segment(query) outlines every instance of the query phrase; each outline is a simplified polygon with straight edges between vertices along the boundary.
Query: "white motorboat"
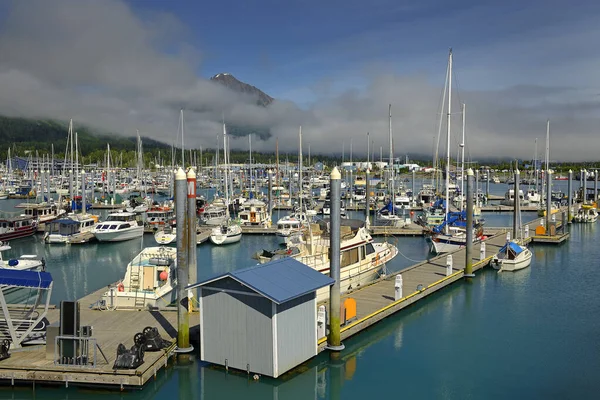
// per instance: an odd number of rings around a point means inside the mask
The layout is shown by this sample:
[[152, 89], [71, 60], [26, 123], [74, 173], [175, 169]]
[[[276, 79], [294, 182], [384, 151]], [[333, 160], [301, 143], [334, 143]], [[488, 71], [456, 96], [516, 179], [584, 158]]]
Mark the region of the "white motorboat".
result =
[[285, 216], [281, 218], [277, 221], [277, 228], [276, 235], [281, 238], [282, 238], [284, 243], [289, 243], [291, 237], [301, 235], [303, 231], [307, 228], [309, 223], [309, 219], [306, 213], [300, 212], [295, 212], [290, 215]]
[[143, 250], [128, 264], [124, 278], [102, 295], [101, 307], [106, 309], [160, 307], [166, 306], [176, 301], [176, 255], [177, 249], [173, 247], [162, 246], [158, 247], [148, 247]]
[[[384, 265], [398, 254], [398, 249], [393, 244], [385, 242], [381, 243], [375, 242], [364, 225], [364, 221], [341, 219], [340, 285], [342, 293], [356, 288], [373, 281], [382, 275]], [[259, 262], [263, 263], [285, 257], [292, 257], [325, 274], [330, 274], [330, 241], [327, 229], [328, 221], [319, 221], [319, 224], [311, 224], [309, 230], [304, 233], [303, 238], [296, 243], [288, 245], [286, 249], [272, 252], [264, 250], [254, 256]], [[329, 295], [329, 288], [324, 288], [317, 291], [317, 302], [328, 300]]]
[[113, 242], [124, 241], [142, 237], [144, 232], [144, 228], [141, 221], [136, 220], [136, 214], [131, 212], [117, 212], [109, 214], [105, 221], [98, 224], [92, 231], [97, 240], [103, 242]]
[[204, 210], [200, 217], [201, 224], [212, 226], [219, 226], [226, 222], [228, 218], [226, 208], [221, 206], [209, 205]]
[[[451, 252], [465, 247], [467, 242], [466, 233], [466, 229], [463, 227], [452, 226], [448, 228], [448, 233], [443, 233], [435, 234], [431, 239], [432, 242], [431, 251], [438, 254]], [[475, 227], [473, 234], [473, 244], [481, 241], [483, 234], [483, 229], [479, 227]]]
[[167, 245], [176, 242], [176, 227], [168, 225], [162, 229], [155, 232], [154, 238], [157, 243], [161, 245]]
[[229, 222], [220, 226], [213, 228], [211, 232], [210, 238], [211, 242], [217, 245], [221, 245], [235, 243], [240, 241], [242, 236], [242, 230], [239, 224], [229, 221]]
[[509, 241], [503, 246], [492, 260], [491, 265], [496, 269], [500, 271], [516, 271], [528, 267], [531, 263], [532, 253], [528, 248], [513, 241]]
[[93, 236], [92, 232], [98, 220], [98, 216], [89, 214], [69, 214], [64, 218], [58, 219], [46, 224], [44, 239], [45, 243], [61, 243], [63, 244], [70, 243], [74, 238], [87, 233]]
[[[514, 206], [515, 198], [515, 193], [514, 189], [509, 189], [505, 194], [504, 199], [500, 201], [500, 204], [503, 205], [510, 206]], [[524, 196], [523, 191], [519, 189], [518, 197], [519, 199], [519, 203], [520, 205], [524, 205], [528, 204], [528, 203]]]
[[8, 243], [4, 242], [0, 242], [0, 268], [6, 269], [17, 270], [45, 271], [45, 263], [44, 259], [38, 259], [38, 255], [22, 255], [18, 258], [5, 260], [3, 259], [2, 252], [10, 250], [11, 248]]

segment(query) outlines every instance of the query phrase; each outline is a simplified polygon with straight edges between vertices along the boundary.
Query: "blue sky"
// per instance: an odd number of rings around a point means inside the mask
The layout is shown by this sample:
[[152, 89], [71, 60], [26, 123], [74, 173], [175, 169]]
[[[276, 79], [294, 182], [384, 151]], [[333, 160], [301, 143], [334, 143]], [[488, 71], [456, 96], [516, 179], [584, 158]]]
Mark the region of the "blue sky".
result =
[[[175, 14], [189, 29], [187, 40], [200, 50], [202, 62], [198, 72], [207, 77], [217, 72], [228, 71], [278, 97], [302, 93], [303, 87], [315, 85], [335, 77], [338, 89], [364, 85], [364, 70], [380, 70], [398, 73], [424, 73], [431, 79], [441, 81], [444, 76], [446, 51], [454, 46], [456, 71], [466, 89], [477, 88], [496, 88], [519, 84], [568, 84], [573, 77], [560, 76], [550, 77], [537, 73], [535, 69], [559, 66], [566, 58], [573, 62], [585, 58], [590, 43], [565, 47], [557, 39], [552, 47], [553, 39], [578, 32], [586, 24], [595, 24], [600, 10], [600, 2], [580, 1], [569, 5], [553, 0], [515, 1], [419, 1], [295, 1], [257, 1], [217, 2], [132, 0], [133, 6], [143, 12], [151, 9]], [[471, 77], [461, 69], [475, 72]]]
[[[598, 159], [597, 150], [588, 144], [596, 139], [600, 121], [600, 52], [600, 2], [462, 0], [450, 2], [440, 0], [406, 1], [376, 0], [316, 1], [312, 0], [211, 2], [175, 0], [9, 0], [0, 3], [0, 115], [70, 119], [128, 136], [139, 130], [143, 135], [171, 142], [176, 134], [179, 109], [184, 107], [191, 146], [213, 147], [224, 115], [229, 123], [270, 133], [252, 143], [255, 150], [273, 151], [278, 138], [280, 151], [297, 151], [297, 128], [302, 124], [304, 140], [314, 151], [338, 152], [353, 139], [355, 151], [366, 151], [366, 133], [387, 155], [388, 132], [387, 107], [392, 103], [396, 152], [431, 154], [431, 143], [441, 129], [438, 124], [449, 47], [454, 51], [452, 145], [458, 144], [460, 133], [459, 102], [467, 104], [467, 148], [472, 157], [489, 156], [531, 158], [535, 139], [545, 137], [546, 119], [551, 119], [552, 153], [555, 159]], [[208, 81], [209, 76], [226, 71], [278, 99], [268, 109], [258, 107], [249, 99]], [[232, 139], [232, 148], [247, 148], [247, 138]]]

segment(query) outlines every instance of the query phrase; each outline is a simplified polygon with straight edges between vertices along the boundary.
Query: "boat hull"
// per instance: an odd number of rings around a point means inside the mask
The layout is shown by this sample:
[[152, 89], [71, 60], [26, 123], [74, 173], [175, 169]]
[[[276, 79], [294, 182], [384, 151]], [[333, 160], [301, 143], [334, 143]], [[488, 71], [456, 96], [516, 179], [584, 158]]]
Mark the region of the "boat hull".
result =
[[512, 272], [526, 268], [530, 266], [532, 258], [532, 254], [529, 249], [525, 249], [516, 259], [512, 260], [506, 260], [508, 259], [500, 260], [495, 260], [492, 264], [494, 268], [503, 271], [508, 271]]
[[98, 241], [103, 242], [116, 242], [130, 240], [142, 237], [144, 232], [144, 226], [136, 226], [136, 227], [115, 231], [95, 231], [94, 235]]

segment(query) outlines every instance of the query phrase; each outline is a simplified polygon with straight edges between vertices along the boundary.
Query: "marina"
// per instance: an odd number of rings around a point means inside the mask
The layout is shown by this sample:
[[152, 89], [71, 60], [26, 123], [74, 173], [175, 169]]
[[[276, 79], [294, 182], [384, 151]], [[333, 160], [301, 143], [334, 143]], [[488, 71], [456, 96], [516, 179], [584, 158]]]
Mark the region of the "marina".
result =
[[[174, 352], [177, 338], [177, 311], [163, 305], [149, 310], [142, 303], [111, 311], [107, 309], [106, 287], [117, 287], [119, 276], [113, 274], [111, 279], [105, 280], [104, 287], [75, 295], [81, 307], [81, 323], [92, 326], [94, 342], [99, 345], [94, 353], [93, 366], [71, 366], [57, 365], [46, 346], [38, 345], [15, 350], [8, 359], [0, 362], [0, 379], [8, 385], [29, 385], [49, 383], [68, 389], [82, 385], [97, 385], [111, 387], [118, 390], [144, 387], [145, 392], [150, 382], [160, 381], [159, 375], [169, 374], [170, 368], [179, 362]], [[411, 262], [413, 256], [401, 242], [415, 240], [422, 244], [425, 232], [422, 226], [411, 223], [401, 227], [372, 225], [369, 230], [374, 237], [384, 241], [393, 240], [402, 255], [389, 262], [382, 276], [372, 282], [350, 290], [342, 296], [341, 301], [344, 306], [349, 298], [354, 306], [353, 311], [344, 315], [340, 331], [341, 339], [346, 343], [368, 334], [375, 327], [396, 315], [404, 315], [408, 306], [417, 306], [438, 293], [464, 281], [465, 249], [451, 253], [452, 265], [448, 266], [448, 253], [436, 256], [425, 255], [425, 261]], [[511, 214], [489, 211], [484, 232], [488, 237], [485, 241], [485, 253], [480, 252], [481, 243], [473, 245], [473, 269], [476, 274], [470, 281], [476, 282], [496, 253], [505, 245], [507, 232], [511, 232]], [[118, 355], [115, 349], [120, 342], [127, 348], [134, 344], [134, 336], [148, 327], [156, 327], [161, 336], [172, 344], [159, 352], [145, 353], [143, 363], [134, 369], [114, 369], [113, 365]], [[530, 218], [536, 213], [526, 210], [528, 217], [525, 230], [527, 237], [523, 242], [542, 245], [567, 243], [570, 231], [562, 221], [566, 213], [558, 213], [550, 219], [552, 236], [538, 230], [549, 223], [544, 218]], [[264, 248], [264, 240], [275, 241], [276, 226], [242, 227], [244, 237], [240, 243], [226, 246], [239, 246], [247, 242], [248, 251]], [[125, 243], [90, 243], [71, 248], [49, 244], [47, 249], [66, 255], [73, 251], [87, 253], [92, 248], [132, 248]], [[208, 271], [200, 272], [205, 252], [216, 253], [217, 247], [205, 244], [198, 246], [199, 278], [206, 279]], [[199, 317], [196, 304], [189, 316], [191, 332], [197, 332]], [[50, 324], [55, 326], [59, 320], [59, 307], [51, 307], [47, 315]], [[234, 269], [250, 263], [223, 260], [212, 266], [227, 265]], [[197, 242], [210, 235], [211, 228], [199, 226]], [[323, 352], [327, 345], [326, 337], [319, 337], [315, 344], [318, 352]], [[153, 242], [153, 235], [145, 234], [140, 244]], [[364, 218], [364, 210], [353, 211], [353, 218]], [[205, 366], [200, 369], [201, 375], [214, 374], [214, 370], [204, 371]], [[54, 296], [53, 305], [62, 297]], [[398, 276], [402, 279], [401, 288], [398, 287]], [[298, 373], [292, 368], [291, 379]], [[308, 366], [317, 362], [308, 360]], [[130, 243], [139, 243], [137, 238]], [[192, 338], [197, 346], [198, 339]], [[287, 212], [280, 210], [273, 213]]]

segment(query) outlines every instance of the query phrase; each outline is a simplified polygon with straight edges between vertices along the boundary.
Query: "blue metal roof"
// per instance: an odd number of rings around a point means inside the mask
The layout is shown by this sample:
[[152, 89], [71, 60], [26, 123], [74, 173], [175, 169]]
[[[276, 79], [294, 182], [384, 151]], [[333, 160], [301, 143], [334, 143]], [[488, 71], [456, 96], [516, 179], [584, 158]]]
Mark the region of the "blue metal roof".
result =
[[48, 289], [52, 281], [51, 273], [46, 272], [26, 271], [13, 270], [2, 268], [0, 268], [0, 285], [12, 286], [15, 287], [37, 288]]
[[229, 277], [278, 304], [281, 304], [326, 286], [332, 285], [335, 281], [328, 276], [292, 258], [289, 257], [264, 264], [230, 272], [190, 285], [185, 289], [189, 289], [204, 286], [210, 283], [224, 278]]

